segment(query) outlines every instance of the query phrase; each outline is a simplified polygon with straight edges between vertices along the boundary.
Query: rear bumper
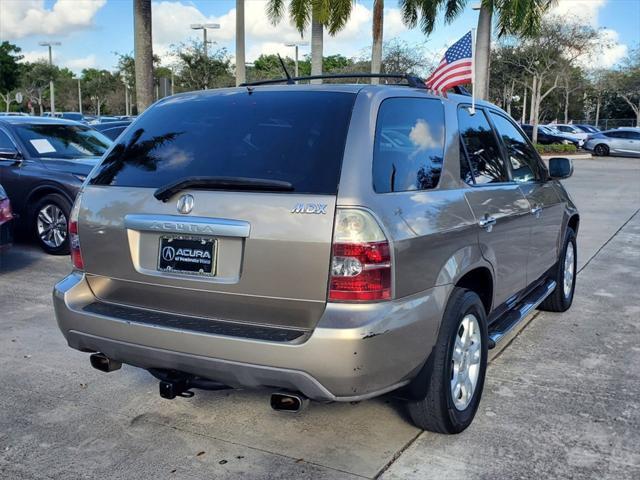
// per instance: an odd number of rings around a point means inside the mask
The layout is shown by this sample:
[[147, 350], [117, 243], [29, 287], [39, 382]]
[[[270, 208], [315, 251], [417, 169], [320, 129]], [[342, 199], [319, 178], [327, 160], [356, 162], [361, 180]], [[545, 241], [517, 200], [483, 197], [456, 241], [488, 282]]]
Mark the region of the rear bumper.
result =
[[450, 286], [440, 286], [419, 294], [393, 301], [358, 305], [329, 303], [316, 328], [301, 341], [287, 342], [268, 341], [205, 333], [114, 318], [86, 311], [82, 308], [97, 301], [82, 273], [73, 273], [54, 287], [53, 298], [58, 325], [72, 348], [85, 351], [98, 351], [118, 361], [143, 368], [160, 368], [175, 369], [215, 380], [236, 387], [269, 387], [300, 391], [308, 397], [320, 401], [356, 401], [376, 396], [404, 385], [417, 373], [434, 345], [442, 313], [450, 290]]

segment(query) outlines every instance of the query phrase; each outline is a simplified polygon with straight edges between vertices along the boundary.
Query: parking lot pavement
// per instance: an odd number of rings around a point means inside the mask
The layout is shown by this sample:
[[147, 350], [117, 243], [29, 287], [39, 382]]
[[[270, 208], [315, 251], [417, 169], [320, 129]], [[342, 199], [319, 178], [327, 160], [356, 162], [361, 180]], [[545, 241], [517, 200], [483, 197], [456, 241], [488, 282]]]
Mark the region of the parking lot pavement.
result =
[[490, 364], [485, 395], [474, 424], [460, 436], [445, 436], [423, 433], [410, 425], [402, 409], [389, 397], [354, 404], [314, 405], [298, 417], [270, 411], [267, 392], [197, 392], [193, 399], [163, 400], [157, 394], [157, 382], [145, 372], [129, 367], [107, 375], [90, 369], [87, 355], [68, 348], [55, 324], [50, 299], [51, 285], [69, 271], [69, 258], [44, 256], [34, 246], [18, 244], [0, 259], [0, 393], [0, 478], [238, 478], [357, 478], [381, 475], [388, 478], [457, 478], [461, 477], [530, 478], [638, 478], [640, 474], [640, 373], [639, 325], [640, 303], [640, 213], [630, 220], [640, 205], [640, 160], [608, 158], [576, 161], [576, 174], [566, 183], [582, 213], [579, 249], [581, 266], [597, 253], [580, 274], [574, 307], [564, 314], [541, 314]]

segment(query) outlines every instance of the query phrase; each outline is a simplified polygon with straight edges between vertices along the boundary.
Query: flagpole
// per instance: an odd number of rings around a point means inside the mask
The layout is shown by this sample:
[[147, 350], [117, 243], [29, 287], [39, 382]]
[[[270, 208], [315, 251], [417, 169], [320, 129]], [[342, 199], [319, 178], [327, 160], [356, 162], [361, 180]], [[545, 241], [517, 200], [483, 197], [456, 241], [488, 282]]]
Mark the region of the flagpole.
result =
[[475, 65], [475, 45], [476, 29], [472, 27], [471, 34], [472, 38], [471, 39], [472, 43], [471, 47], [472, 65], [472, 105], [470, 113], [473, 115], [475, 114], [475, 82], [476, 84], [475, 77], [476, 72]]

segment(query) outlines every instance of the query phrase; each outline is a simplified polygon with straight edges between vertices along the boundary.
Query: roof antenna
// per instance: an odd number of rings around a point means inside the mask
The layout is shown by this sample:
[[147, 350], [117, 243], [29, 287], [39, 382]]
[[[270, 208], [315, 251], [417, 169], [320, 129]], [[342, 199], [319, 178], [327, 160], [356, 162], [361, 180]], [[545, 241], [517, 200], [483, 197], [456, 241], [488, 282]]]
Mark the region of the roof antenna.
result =
[[279, 53], [277, 55], [285, 74], [287, 79], [287, 84], [295, 84], [295, 83], [292, 79], [288, 71], [284, 62]]

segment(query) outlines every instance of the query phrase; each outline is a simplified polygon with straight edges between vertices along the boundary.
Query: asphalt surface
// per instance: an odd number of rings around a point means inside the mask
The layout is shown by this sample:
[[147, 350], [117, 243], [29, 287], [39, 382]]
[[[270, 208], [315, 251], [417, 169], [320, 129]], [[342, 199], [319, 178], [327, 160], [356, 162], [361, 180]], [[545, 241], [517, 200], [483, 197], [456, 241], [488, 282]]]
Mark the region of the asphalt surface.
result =
[[401, 405], [389, 397], [353, 404], [313, 405], [301, 415], [293, 416], [270, 411], [268, 392], [242, 391], [198, 392], [193, 399], [162, 400], [157, 393], [157, 382], [146, 372], [126, 366], [108, 375], [91, 369], [87, 355], [68, 348], [54, 321], [50, 297], [52, 285], [70, 270], [68, 258], [45, 256], [33, 245], [20, 243], [0, 258], [0, 479], [155, 478], [391, 478], [395, 479], [460, 478], [640, 478], [640, 290], [640, 159], [605, 158], [575, 161], [575, 175], [565, 183], [581, 210], [578, 287], [572, 309], [564, 314], [538, 313], [514, 341], [491, 362], [481, 407], [472, 426], [459, 436], [444, 436], [419, 431], [409, 423]]

